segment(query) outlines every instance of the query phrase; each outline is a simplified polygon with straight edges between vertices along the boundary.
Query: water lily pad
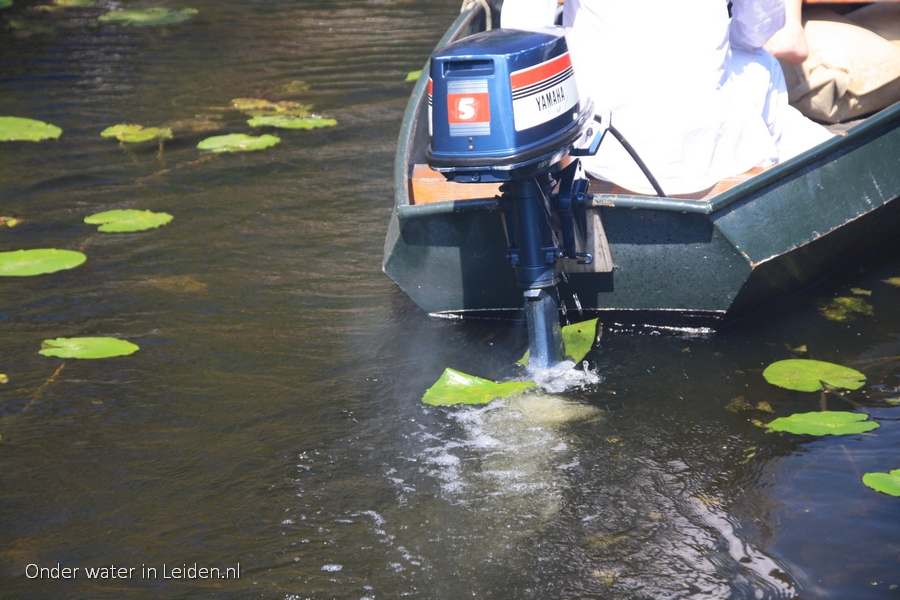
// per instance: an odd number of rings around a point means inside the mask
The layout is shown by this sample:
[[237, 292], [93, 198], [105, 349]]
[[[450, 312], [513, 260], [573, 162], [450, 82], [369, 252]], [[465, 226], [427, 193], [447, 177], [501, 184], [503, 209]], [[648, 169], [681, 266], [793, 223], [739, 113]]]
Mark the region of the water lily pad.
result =
[[874, 490], [894, 496], [900, 497], [900, 468], [887, 473], [866, 473], [862, 478], [863, 483]]
[[197, 147], [202, 150], [208, 150], [214, 153], [229, 152], [237, 152], [261, 150], [275, 145], [280, 142], [280, 138], [267, 134], [257, 137], [251, 136], [244, 134], [230, 134], [228, 135], [210, 137], [200, 142]]
[[118, 10], [101, 15], [98, 20], [102, 22], [119, 23], [124, 25], [151, 26], [168, 25], [182, 22], [187, 20], [198, 13], [197, 9], [187, 8], [180, 10], [158, 7], [153, 8]]
[[783, 431], [796, 434], [817, 435], [842, 435], [863, 433], [878, 428], [880, 424], [867, 420], [869, 415], [842, 411], [819, 411], [821, 412], [799, 413], [786, 417], [778, 418], [768, 424], [768, 428], [777, 431]]
[[0, 141], [38, 141], [50, 139], [58, 139], [63, 131], [59, 127], [36, 120], [17, 117], [7, 117], [0, 117]]
[[871, 316], [873, 313], [873, 306], [860, 298], [850, 297], [837, 297], [827, 305], [820, 308], [820, 311], [827, 319], [842, 322], [851, 321], [855, 319], [857, 314], [862, 314]]
[[120, 141], [128, 143], [136, 143], [159, 139], [170, 139], [173, 137], [171, 129], [167, 128], [148, 127], [146, 128], [140, 125], [132, 124], [119, 124], [107, 128], [100, 133], [101, 137], [114, 137]]
[[51, 340], [44, 340], [45, 347], [39, 353], [46, 356], [65, 358], [94, 359], [129, 355], [139, 350], [138, 346], [128, 341], [109, 337], [84, 337], [80, 338], [58, 338]]
[[[598, 319], [590, 320], [565, 326], [561, 330], [565, 353], [567, 357], [571, 358], [574, 362], [579, 363], [590, 350], [597, 339], [597, 333]], [[518, 362], [527, 367], [530, 355], [529, 349]]]
[[134, 232], [157, 228], [168, 223], [173, 219], [172, 215], [165, 213], [156, 213], [148, 210], [122, 209], [102, 212], [84, 218], [84, 223], [100, 225], [99, 232]]
[[296, 117], [285, 115], [261, 115], [248, 120], [248, 124], [255, 127], [268, 126], [289, 129], [312, 129], [333, 126], [337, 124], [337, 120], [320, 117]]
[[487, 403], [496, 398], [501, 398], [535, 386], [533, 382], [515, 382], [497, 383], [447, 368], [439, 379], [424, 395], [422, 401], [427, 404], [433, 405], [472, 404], [482, 404]]
[[787, 389], [812, 392], [822, 390], [823, 384], [831, 388], [855, 390], [863, 386], [865, 382], [865, 375], [853, 369], [831, 363], [807, 359], [789, 359], [776, 362], [767, 367], [763, 373], [764, 378], [770, 383]]
[[29, 276], [50, 273], [73, 268], [85, 262], [86, 257], [83, 253], [69, 250], [47, 249], [35, 249], [31, 250], [24, 250], [0, 252], [0, 276]]

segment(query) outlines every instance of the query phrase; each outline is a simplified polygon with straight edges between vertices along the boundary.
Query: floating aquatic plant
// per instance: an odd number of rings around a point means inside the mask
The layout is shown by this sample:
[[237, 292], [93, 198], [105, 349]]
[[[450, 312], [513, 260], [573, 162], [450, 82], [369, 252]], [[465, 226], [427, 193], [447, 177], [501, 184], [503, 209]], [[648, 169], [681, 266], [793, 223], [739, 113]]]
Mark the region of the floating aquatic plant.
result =
[[864, 474], [862, 478], [863, 483], [874, 490], [887, 494], [900, 497], [900, 468], [887, 473], [876, 472]]
[[244, 134], [230, 134], [228, 135], [210, 137], [200, 142], [197, 147], [202, 150], [208, 150], [214, 153], [229, 152], [240, 152], [261, 150], [275, 145], [280, 142], [280, 138], [267, 134], [257, 137], [251, 136]]
[[487, 403], [496, 398], [501, 398], [535, 386], [533, 382], [515, 382], [497, 383], [447, 368], [437, 382], [430, 388], [426, 392], [422, 399], [424, 403], [431, 405], [474, 404], [482, 404]]
[[197, 9], [189, 8], [178, 10], [160, 7], [152, 8], [118, 10], [107, 13], [98, 17], [98, 21], [125, 25], [148, 26], [156, 26], [173, 24], [185, 21], [198, 13]]
[[118, 209], [97, 213], [84, 218], [84, 223], [100, 225], [98, 230], [102, 232], [134, 232], [157, 228], [171, 221], [174, 217], [167, 213], [156, 213], [148, 210]]
[[58, 139], [63, 131], [59, 127], [36, 120], [25, 118], [4, 116], [0, 118], [0, 141], [40, 141], [50, 139]]
[[806, 359], [789, 359], [776, 362], [768, 366], [763, 373], [764, 378], [770, 383], [787, 389], [810, 392], [822, 390], [824, 385], [830, 388], [856, 390], [863, 386], [866, 380], [865, 375], [853, 369], [828, 362]]
[[106, 128], [99, 134], [103, 137], [114, 137], [122, 142], [129, 143], [137, 143], [155, 140], [171, 139], [173, 137], [171, 129], [167, 128], [149, 127], [146, 128], [140, 125], [134, 124], [119, 124]]
[[65, 358], [90, 359], [95, 359], [129, 355], [139, 350], [138, 346], [128, 341], [109, 337], [82, 337], [80, 338], [58, 338], [50, 340], [43, 340], [46, 347], [38, 352], [45, 356]]
[[261, 115], [248, 120], [248, 124], [255, 127], [268, 126], [279, 128], [292, 129], [312, 129], [333, 126], [337, 124], [337, 120], [314, 116], [302, 117], [297, 117], [275, 114], [277, 115]]
[[862, 314], [871, 316], [873, 313], [873, 306], [862, 299], [857, 297], [837, 297], [827, 305], [820, 308], [820, 311], [827, 319], [840, 322], [851, 321], [855, 319], [857, 314]]
[[[590, 320], [565, 326], [561, 330], [565, 354], [575, 362], [578, 363], [583, 359], [593, 346], [597, 338], [598, 319]], [[527, 367], [530, 355], [530, 350], [518, 361]]]
[[842, 435], [863, 433], [878, 428], [880, 424], [867, 420], [869, 415], [842, 411], [821, 411], [819, 412], [799, 413], [786, 417], [777, 418], [768, 424], [768, 428], [775, 431], [782, 431], [791, 433], [822, 436], [827, 435]]
[[30, 276], [51, 273], [62, 270], [70, 269], [85, 263], [86, 257], [83, 253], [69, 250], [49, 249], [34, 249], [32, 250], [24, 250], [0, 252], [0, 276]]

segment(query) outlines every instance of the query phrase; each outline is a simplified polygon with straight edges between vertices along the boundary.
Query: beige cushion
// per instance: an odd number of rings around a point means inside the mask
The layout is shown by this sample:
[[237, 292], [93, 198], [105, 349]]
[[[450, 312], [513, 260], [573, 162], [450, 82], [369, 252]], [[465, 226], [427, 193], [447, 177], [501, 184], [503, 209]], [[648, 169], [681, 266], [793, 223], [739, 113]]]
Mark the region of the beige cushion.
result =
[[867, 5], [850, 13], [845, 15], [847, 19], [875, 33], [896, 45], [900, 45], [900, 4], [888, 2], [876, 2]]
[[878, 35], [827, 9], [814, 8], [804, 10], [804, 28], [811, 55], [801, 66], [783, 65], [790, 101], [804, 115], [821, 122], [834, 123], [858, 118], [885, 108], [900, 99], [900, 48]]

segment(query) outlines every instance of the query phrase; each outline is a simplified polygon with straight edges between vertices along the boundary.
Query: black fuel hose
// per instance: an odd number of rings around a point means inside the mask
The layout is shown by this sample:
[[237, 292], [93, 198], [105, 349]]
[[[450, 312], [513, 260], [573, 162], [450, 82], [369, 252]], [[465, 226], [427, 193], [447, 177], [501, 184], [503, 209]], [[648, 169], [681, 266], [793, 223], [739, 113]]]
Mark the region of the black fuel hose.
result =
[[658, 182], [641, 159], [635, 150], [619, 131], [610, 123], [609, 130], [613, 135], [621, 144], [635, 162], [647, 179], [659, 197], [667, 197]]

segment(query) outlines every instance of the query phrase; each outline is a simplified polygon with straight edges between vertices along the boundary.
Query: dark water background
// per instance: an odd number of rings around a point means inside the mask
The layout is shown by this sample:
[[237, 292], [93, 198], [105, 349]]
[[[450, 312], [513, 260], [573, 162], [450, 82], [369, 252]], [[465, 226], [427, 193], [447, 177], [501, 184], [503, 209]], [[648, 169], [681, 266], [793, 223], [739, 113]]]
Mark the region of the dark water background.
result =
[[[89, 261], [71, 272], [0, 281], [0, 370], [11, 378], [0, 390], [0, 598], [773, 598], [900, 599], [900, 501], [864, 487], [861, 474], [900, 468], [900, 409], [885, 401], [900, 395], [900, 290], [882, 281], [900, 275], [897, 253], [871, 259], [795, 300], [708, 338], [610, 334], [588, 355], [604, 378], [598, 386], [557, 397], [463, 409], [425, 408], [418, 399], [447, 366], [487, 377], [502, 377], [525, 344], [521, 324], [441, 322], [427, 318], [380, 272], [381, 250], [392, 203], [392, 164], [397, 132], [409, 90], [405, 74], [419, 68], [459, 9], [455, 1], [190, 1], [200, 14], [187, 23], [160, 28], [96, 26], [96, 17], [110, 8], [153, 5], [98, 1], [99, 6], [47, 13], [30, 10], [38, 1], [20, 0], [0, 14], [0, 114], [41, 119], [65, 129], [58, 142], [0, 144], [0, 215], [25, 219], [25, 225], [0, 231], [0, 250], [48, 247], [82, 249]], [[264, 152], [203, 158], [194, 145], [209, 133], [169, 141], [160, 157], [154, 144], [125, 149], [98, 133], [116, 122], [155, 125], [200, 114], [220, 114], [224, 132], [252, 132], [240, 114], [218, 110], [242, 95], [308, 103], [340, 124], [327, 130], [280, 132], [281, 144]], [[766, 364], [797, 355], [862, 369], [869, 384], [853, 393], [806, 394], [774, 388], [760, 376]], [[768, 401], [777, 416], [826, 408], [865, 411], [882, 426], [872, 434], [818, 439], [766, 433], [751, 422], [775, 416], [750, 407]], [[37, 354], [44, 338], [96, 335], [125, 337], [142, 347], [134, 356], [94, 361], [50, 359]], [[84, 216], [116, 207], [169, 211], [176, 219], [161, 230], [110, 236], [82, 223]], [[826, 320], [818, 308], [853, 287], [869, 290], [873, 313], [845, 323]], [[164, 579], [162, 569], [193, 565], [241, 569], [239, 579]], [[81, 567], [74, 580], [29, 579], [27, 565]], [[84, 567], [135, 567], [132, 577], [91, 581]], [[300, 79], [309, 91], [279, 95], [280, 87]], [[157, 568], [157, 578], [142, 577], [142, 566]]]

